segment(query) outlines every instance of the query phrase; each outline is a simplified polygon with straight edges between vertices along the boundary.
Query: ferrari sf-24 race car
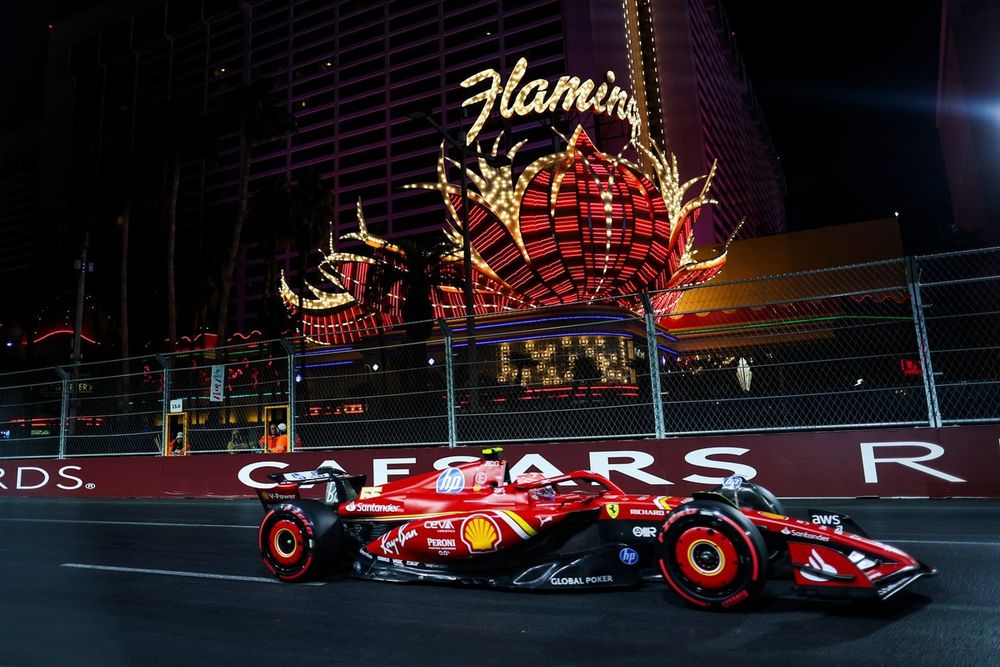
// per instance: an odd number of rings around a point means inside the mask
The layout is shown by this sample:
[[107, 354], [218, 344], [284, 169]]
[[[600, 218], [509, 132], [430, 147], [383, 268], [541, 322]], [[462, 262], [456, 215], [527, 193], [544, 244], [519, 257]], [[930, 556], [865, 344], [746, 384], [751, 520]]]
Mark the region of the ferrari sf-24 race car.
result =
[[[365, 485], [365, 477], [332, 468], [272, 474], [276, 487], [257, 491], [266, 512], [259, 529], [259, 548], [265, 566], [282, 581], [296, 582], [344, 570], [361, 579], [398, 582], [454, 582], [509, 588], [554, 589], [630, 587], [662, 578], [687, 603], [700, 608], [727, 609], [754, 599], [764, 586], [771, 564], [787, 553], [797, 588], [804, 594], [825, 597], [885, 599], [934, 570], [898, 549], [871, 539], [846, 515], [810, 509], [808, 521], [787, 516], [780, 501], [769, 491], [740, 477], [729, 477], [716, 490], [694, 493], [692, 498], [628, 494], [601, 474], [581, 470], [548, 478], [532, 472], [510, 480], [500, 448], [484, 450], [482, 459], [372, 487]], [[325, 501], [301, 498], [300, 486], [327, 484]]]

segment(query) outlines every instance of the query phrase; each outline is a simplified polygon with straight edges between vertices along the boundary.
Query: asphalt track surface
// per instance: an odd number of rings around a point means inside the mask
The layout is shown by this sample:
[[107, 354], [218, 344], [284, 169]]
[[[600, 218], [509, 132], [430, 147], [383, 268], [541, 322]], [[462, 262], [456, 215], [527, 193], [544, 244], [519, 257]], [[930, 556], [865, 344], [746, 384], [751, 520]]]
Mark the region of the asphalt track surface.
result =
[[384, 584], [341, 579], [306, 585], [282, 585], [268, 576], [256, 553], [256, 527], [263, 511], [253, 501], [183, 500], [90, 501], [4, 498], [0, 504], [0, 665], [205, 665], [370, 663], [381, 665], [502, 664], [561, 665], [730, 663], [744, 665], [1000, 665], [1000, 501], [841, 500], [785, 503], [792, 515], [812, 505], [849, 513], [876, 538], [895, 544], [939, 569], [939, 576], [923, 579], [884, 603], [863, 605], [819, 602], [797, 598], [788, 581], [773, 580], [753, 607], [724, 614], [687, 609], [661, 582], [624, 592], [514, 592], [448, 586]]

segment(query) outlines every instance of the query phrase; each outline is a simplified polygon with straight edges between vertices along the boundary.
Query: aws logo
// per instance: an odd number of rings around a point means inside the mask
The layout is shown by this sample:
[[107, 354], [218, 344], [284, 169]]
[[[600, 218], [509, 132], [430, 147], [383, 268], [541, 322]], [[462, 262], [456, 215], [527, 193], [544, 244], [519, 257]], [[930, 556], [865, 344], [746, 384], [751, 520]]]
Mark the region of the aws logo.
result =
[[811, 513], [811, 523], [819, 525], [826, 525], [841, 526], [841, 516], [837, 514], [827, 514]]
[[495, 520], [487, 515], [477, 514], [468, 518], [463, 522], [460, 532], [463, 543], [473, 552], [496, 551], [502, 539], [499, 527]]

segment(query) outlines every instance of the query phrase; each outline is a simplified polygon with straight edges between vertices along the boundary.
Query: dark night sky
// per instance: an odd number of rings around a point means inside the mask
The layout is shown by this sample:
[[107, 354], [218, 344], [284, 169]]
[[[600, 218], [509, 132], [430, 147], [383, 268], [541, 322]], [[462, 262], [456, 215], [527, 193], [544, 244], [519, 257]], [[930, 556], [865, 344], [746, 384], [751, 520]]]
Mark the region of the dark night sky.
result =
[[941, 0], [881, 0], [877, 2], [803, 2], [799, 0], [724, 0], [723, 5], [774, 142], [781, 157], [788, 188], [788, 217], [790, 229], [799, 229], [885, 217], [899, 210], [901, 227], [911, 250], [923, 252], [935, 248], [934, 236], [950, 227], [951, 215], [935, 121], [941, 13]]
[[[922, 242], [950, 224], [950, 211], [934, 120], [940, 29], [940, 0], [881, 0], [877, 2], [803, 2], [799, 0], [723, 0], [725, 8], [773, 140], [782, 159], [788, 187], [788, 217], [790, 228], [799, 229], [887, 216], [899, 210], [904, 233], [914, 249], [924, 249]], [[22, 93], [4, 96], [0, 118], [4, 130], [28, 123], [39, 116], [47, 26], [94, 2], [85, 0], [45, 0], [38, 2], [0, 2], [0, 60], [9, 88]]]
[[56, 23], [94, 4], [93, 0], [14, 0], [0, 3], [0, 74], [4, 81], [4, 92], [0, 106], [0, 134], [34, 122], [40, 117], [47, 55], [48, 25]]
[[0, 106], [1, 134], [33, 121], [40, 113], [40, 97], [44, 72], [46, 40], [46, 23], [37, 5], [33, 3], [12, 2], [0, 4], [0, 71], [5, 82], [3, 100]]

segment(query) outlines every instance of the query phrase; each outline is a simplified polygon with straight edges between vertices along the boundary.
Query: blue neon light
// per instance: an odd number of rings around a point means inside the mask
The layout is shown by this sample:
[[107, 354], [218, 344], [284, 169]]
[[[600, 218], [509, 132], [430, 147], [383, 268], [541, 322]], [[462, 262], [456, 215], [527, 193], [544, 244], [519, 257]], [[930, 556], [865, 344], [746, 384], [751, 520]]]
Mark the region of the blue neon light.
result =
[[311, 356], [327, 354], [332, 354], [351, 351], [355, 348], [352, 347], [344, 347], [340, 348], [326, 349], [311, 351], [296, 355], [299, 357]]
[[304, 368], [316, 368], [332, 366], [336, 366], [349, 365], [355, 362], [348, 360], [346, 361], [339, 361], [304, 365]]

